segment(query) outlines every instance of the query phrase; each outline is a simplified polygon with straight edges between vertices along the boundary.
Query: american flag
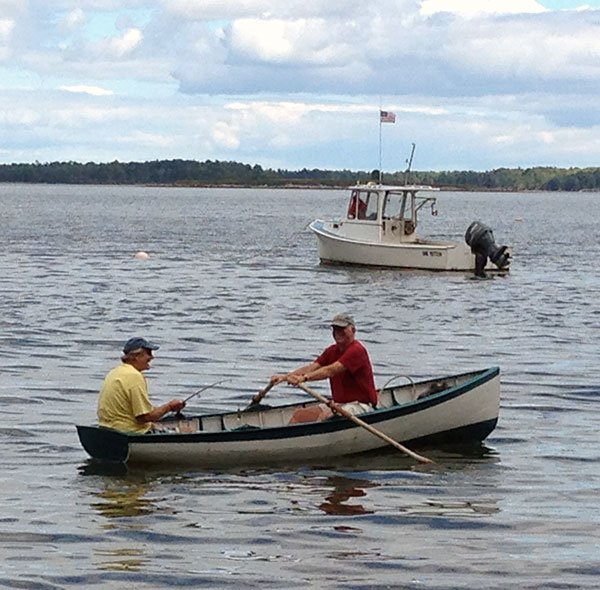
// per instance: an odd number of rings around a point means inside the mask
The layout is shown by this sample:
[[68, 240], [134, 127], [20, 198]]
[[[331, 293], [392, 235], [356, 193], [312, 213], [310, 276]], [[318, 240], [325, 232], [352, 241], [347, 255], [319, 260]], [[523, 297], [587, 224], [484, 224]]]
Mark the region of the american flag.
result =
[[396, 115], [396, 114], [390, 111], [386, 111], [380, 110], [380, 122], [385, 123], [395, 123]]

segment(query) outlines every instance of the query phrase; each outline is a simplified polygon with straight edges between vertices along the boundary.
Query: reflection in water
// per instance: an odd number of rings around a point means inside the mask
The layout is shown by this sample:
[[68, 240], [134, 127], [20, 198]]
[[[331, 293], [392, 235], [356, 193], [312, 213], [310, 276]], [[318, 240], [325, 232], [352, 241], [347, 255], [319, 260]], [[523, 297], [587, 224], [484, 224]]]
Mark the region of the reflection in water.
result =
[[[86, 476], [98, 475], [104, 489], [90, 493], [92, 497], [100, 501], [92, 501], [89, 505], [110, 522], [100, 525], [103, 530], [117, 530], [125, 528], [138, 528], [142, 523], [119, 522], [118, 519], [136, 518], [153, 514], [159, 511], [159, 507], [153, 501], [146, 497], [148, 493], [152, 491], [154, 485], [142, 479], [136, 477], [134, 481], [127, 479], [128, 474], [126, 466], [111, 464], [100, 464], [96, 462], [89, 462], [79, 470]], [[97, 564], [98, 569], [108, 571], [140, 571], [149, 561], [144, 555], [144, 549], [137, 547], [126, 546], [106, 548], [94, 547], [94, 555], [100, 558]]]
[[410, 506], [404, 506], [399, 508], [400, 512], [406, 514], [436, 516], [452, 517], [459, 516], [489, 515], [499, 512], [500, 508], [497, 505], [497, 500], [493, 499], [489, 500], [480, 500], [476, 502], [467, 500], [447, 501], [442, 502], [438, 501], [429, 500], [418, 505]]
[[390, 446], [359, 454], [334, 458], [326, 467], [343, 471], [402, 471], [407, 470], [421, 472], [430, 472], [439, 469], [457, 469], [472, 468], [478, 461], [491, 462], [496, 462], [500, 460], [496, 450], [487, 446], [484, 442], [473, 441], [437, 447], [415, 447], [411, 449], [425, 454], [435, 461], [435, 465], [427, 465], [419, 464], [405, 454]]
[[366, 493], [362, 488], [377, 487], [378, 485], [366, 480], [351, 479], [343, 476], [336, 475], [328, 478], [326, 483], [333, 487], [333, 492], [325, 498], [326, 501], [320, 504], [319, 509], [328, 514], [339, 515], [353, 515], [372, 514], [373, 510], [367, 510], [360, 504], [345, 504], [345, 502], [352, 498], [366, 497]]
[[104, 501], [97, 503], [91, 505], [106, 518], [134, 517], [146, 515], [153, 513], [157, 510], [152, 501], [142, 498], [148, 491], [147, 487], [136, 485], [132, 485], [125, 488], [104, 490], [95, 494]]
[[127, 474], [128, 470], [127, 466], [123, 463], [103, 462], [90, 459], [79, 467], [79, 472], [85, 476], [94, 476], [98, 475], [105, 476], [123, 476]]
[[158, 511], [157, 506], [150, 500], [144, 497], [154, 487], [143, 478], [135, 477], [135, 480], [128, 479], [129, 474], [128, 469], [124, 464], [116, 463], [106, 463], [90, 460], [78, 468], [81, 474], [87, 476], [101, 476], [107, 488], [92, 494], [103, 501], [92, 503], [91, 506], [108, 519], [124, 517], [136, 517], [151, 514]]
[[148, 562], [148, 559], [142, 559], [143, 551], [139, 549], [125, 548], [111, 550], [103, 549], [95, 549], [95, 555], [109, 559], [98, 564], [98, 568], [102, 570], [121, 571], [139, 571], [142, 566]]

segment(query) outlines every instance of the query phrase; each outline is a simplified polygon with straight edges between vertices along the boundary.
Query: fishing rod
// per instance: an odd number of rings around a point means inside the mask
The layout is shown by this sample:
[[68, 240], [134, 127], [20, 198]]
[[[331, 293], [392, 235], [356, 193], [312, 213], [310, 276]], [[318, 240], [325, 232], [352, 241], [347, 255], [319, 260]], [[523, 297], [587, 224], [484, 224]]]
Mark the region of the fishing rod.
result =
[[224, 379], [205, 386], [193, 393], [183, 400], [184, 402], [185, 403], [202, 392], [208, 389], [217, 385], [231, 380], [229, 379]]

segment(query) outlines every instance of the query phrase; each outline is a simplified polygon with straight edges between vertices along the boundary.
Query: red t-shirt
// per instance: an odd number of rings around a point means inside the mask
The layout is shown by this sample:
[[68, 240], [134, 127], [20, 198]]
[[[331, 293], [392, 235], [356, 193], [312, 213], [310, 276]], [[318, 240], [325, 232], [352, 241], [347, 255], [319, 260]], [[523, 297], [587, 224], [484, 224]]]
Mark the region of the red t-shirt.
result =
[[338, 361], [346, 367], [346, 371], [330, 377], [330, 383], [333, 400], [338, 403], [347, 403], [355, 401], [377, 405], [377, 394], [375, 386], [372, 367], [367, 350], [358, 340], [354, 340], [347, 349], [343, 352], [334, 344], [325, 349], [315, 361], [321, 366], [326, 366]]

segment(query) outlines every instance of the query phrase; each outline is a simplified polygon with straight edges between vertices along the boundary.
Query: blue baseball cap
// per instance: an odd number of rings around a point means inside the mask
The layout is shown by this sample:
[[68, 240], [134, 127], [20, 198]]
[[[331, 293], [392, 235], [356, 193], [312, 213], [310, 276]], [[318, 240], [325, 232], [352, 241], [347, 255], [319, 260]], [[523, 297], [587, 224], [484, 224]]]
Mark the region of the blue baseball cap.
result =
[[128, 340], [125, 344], [123, 348], [123, 352], [126, 353], [139, 349], [155, 350], [159, 349], [159, 346], [152, 343], [143, 338], [139, 337], [133, 337]]

